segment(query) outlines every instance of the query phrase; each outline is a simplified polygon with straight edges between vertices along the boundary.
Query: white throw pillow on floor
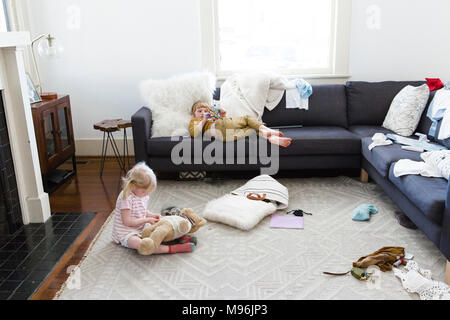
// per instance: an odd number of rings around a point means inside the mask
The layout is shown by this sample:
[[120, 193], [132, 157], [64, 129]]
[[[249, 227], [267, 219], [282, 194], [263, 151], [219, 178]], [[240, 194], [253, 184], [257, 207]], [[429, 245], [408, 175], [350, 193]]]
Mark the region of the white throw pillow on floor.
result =
[[411, 136], [415, 131], [428, 101], [430, 92], [428, 87], [425, 83], [423, 86], [415, 87], [409, 85], [402, 89], [394, 98], [389, 109], [382, 126], [387, 129], [389, 129], [402, 136]]
[[194, 72], [160, 80], [151, 79], [144, 81], [140, 84], [141, 95], [147, 107], [151, 109], [153, 122], [151, 136], [156, 137], [189, 136], [189, 123], [192, 117], [191, 110], [194, 103], [200, 100], [212, 104], [213, 94], [216, 88], [216, 79], [214, 75], [208, 72]]
[[262, 201], [249, 200], [247, 197], [243, 196], [227, 194], [217, 199], [211, 201], [207, 203], [202, 214], [203, 217], [209, 221], [218, 222], [243, 230], [249, 230], [256, 226], [262, 219], [276, 211], [277, 207], [275, 204]]

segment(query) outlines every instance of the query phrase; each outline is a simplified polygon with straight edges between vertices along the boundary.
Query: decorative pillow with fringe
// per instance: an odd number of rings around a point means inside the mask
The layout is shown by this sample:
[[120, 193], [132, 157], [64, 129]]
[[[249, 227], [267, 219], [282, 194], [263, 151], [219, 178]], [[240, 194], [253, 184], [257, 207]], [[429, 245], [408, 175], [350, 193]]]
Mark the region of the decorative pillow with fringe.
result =
[[200, 100], [212, 104], [213, 94], [216, 88], [216, 79], [214, 75], [208, 72], [194, 72], [175, 76], [167, 79], [151, 79], [141, 82], [140, 87], [141, 95], [147, 107], [151, 108], [153, 121], [151, 134], [152, 138], [160, 137], [181, 136], [189, 136], [189, 123], [191, 119], [191, 109], [194, 103]]

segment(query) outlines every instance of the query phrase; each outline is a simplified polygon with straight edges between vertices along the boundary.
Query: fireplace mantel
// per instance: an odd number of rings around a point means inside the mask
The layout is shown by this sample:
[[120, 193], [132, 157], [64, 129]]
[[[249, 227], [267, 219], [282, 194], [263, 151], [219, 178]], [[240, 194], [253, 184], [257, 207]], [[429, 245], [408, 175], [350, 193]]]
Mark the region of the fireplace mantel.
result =
[[0, 88], [2, 92], [14, 165], [23, 220], [24, 224], [45, 222], [50, 216], [50, 207], [48, 194], [44, 192], [31, 111], [28, 95], [26, 73], [24, 65], [24, 51], [31, 43], [29, 32], [0, 32]]

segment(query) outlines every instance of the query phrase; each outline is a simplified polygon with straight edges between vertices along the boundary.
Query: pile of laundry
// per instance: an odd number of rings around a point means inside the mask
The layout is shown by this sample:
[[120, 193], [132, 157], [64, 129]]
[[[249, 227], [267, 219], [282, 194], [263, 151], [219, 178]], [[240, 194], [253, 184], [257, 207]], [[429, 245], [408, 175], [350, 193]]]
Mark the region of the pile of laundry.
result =
[[417, 293], [422, 300], [450, 300], [450, 286], [444, 283], [432, 279], [431, 271], [420, 268], [417, 262], [412, 260], [413, 255], [406, 252], [403, 247], [384, 247], [366, 256], [361, 257], [355, 262], [353, 262], [353, 268], [345, 273], [323, 272], [325, 275], [339, 276], [350, 274], [359, 280], [366, 281], [372, 281], [373, 273], [369, 272], [365, 269], [371, 266], [378, 266], [381, 271], [385, 272], [393, 270], [395, 276], [400, 279], [403, 287], [408, 293]]

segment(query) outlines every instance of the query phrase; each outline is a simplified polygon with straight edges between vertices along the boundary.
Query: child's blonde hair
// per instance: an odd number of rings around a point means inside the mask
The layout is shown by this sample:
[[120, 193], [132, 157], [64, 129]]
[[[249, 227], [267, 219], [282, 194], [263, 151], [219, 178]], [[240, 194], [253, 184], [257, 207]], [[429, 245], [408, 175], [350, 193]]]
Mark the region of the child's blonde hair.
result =
[[157, 185], [157, 180], [153, 170], [148, 167], [145, 162], [141, 162], [136, 164], [133, 168], [129, 170], [125, 177], [122, 178], [123, 186], [123, 199], [127, 198], [131, 190], [131, 186], [132, 184], [137, 187], [147, 189], [151, 192], [155, 190]]
[[192, 107], [192, 111], [191, 109], [192, 115], [194, 115], [197, 109], [202, 108], [208, 108], [210, 107], [209, 104], [203, 101], [197, 101]]

